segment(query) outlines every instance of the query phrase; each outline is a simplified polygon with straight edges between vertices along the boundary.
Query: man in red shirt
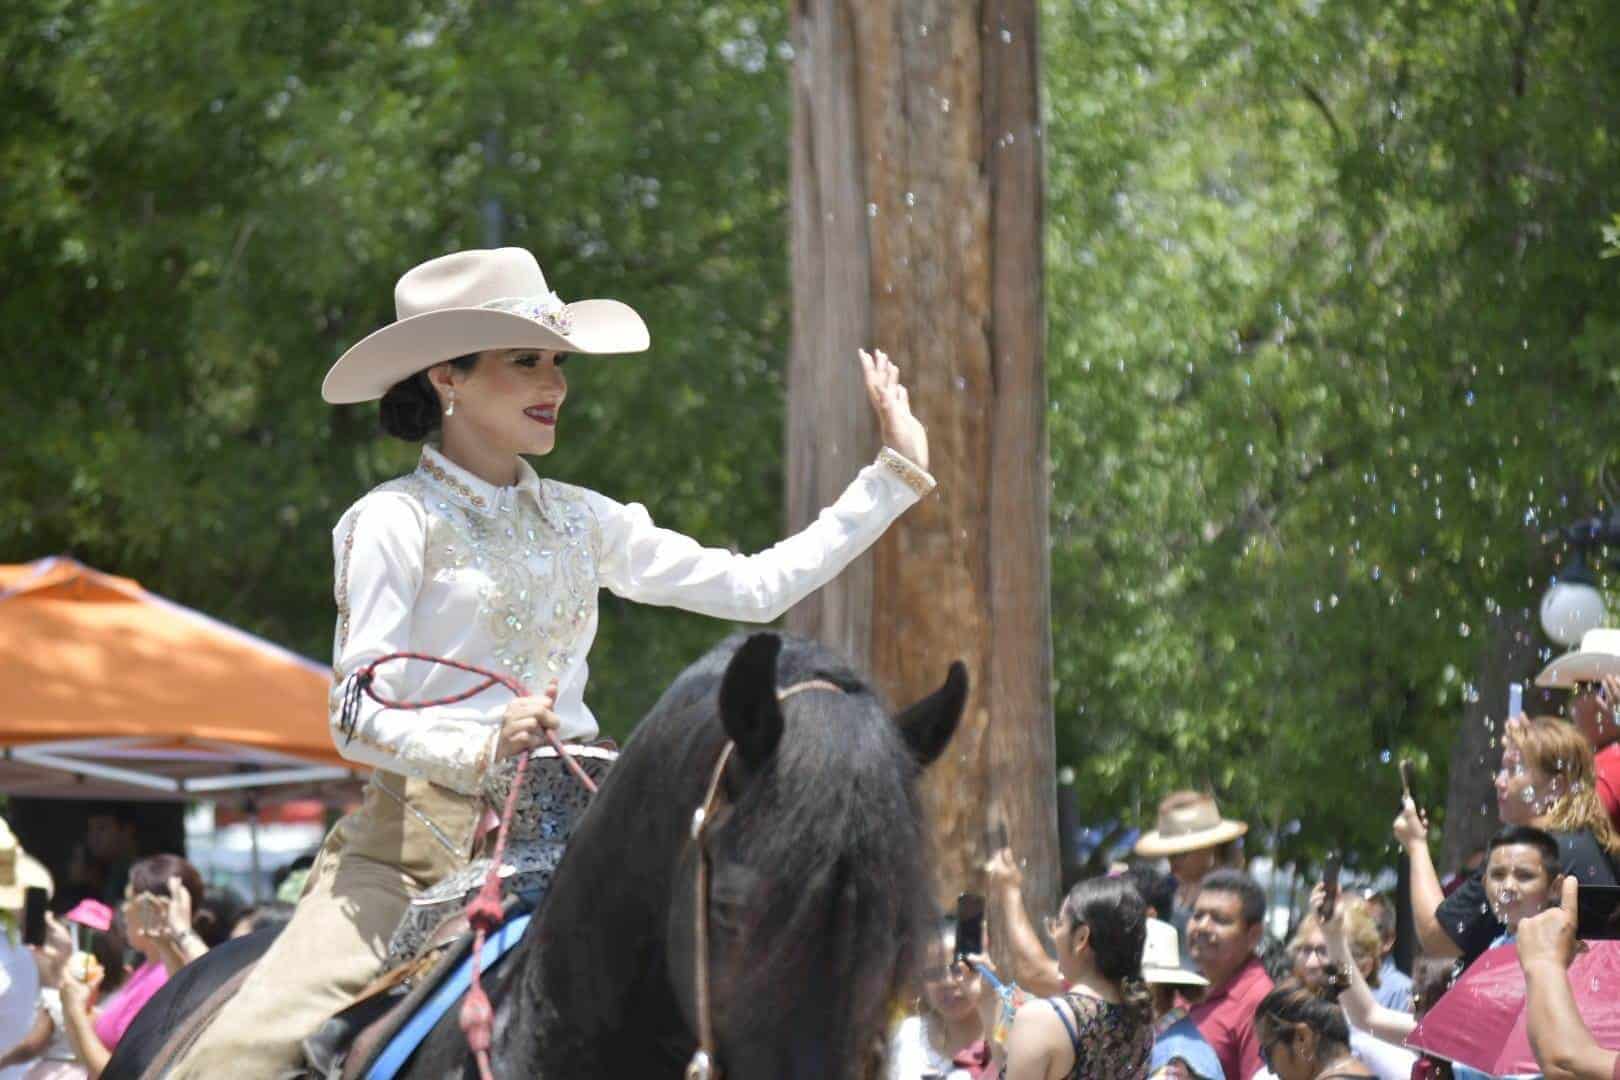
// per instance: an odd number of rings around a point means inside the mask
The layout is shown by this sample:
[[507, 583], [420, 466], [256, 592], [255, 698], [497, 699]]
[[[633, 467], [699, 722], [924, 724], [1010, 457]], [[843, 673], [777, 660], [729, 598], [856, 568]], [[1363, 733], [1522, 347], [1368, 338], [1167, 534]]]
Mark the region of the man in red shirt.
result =
[[1538, 686], [1568, 688], [1573, 692], [1567, 707], [1567, 716], [1582, 732], [1594, 749], [1597, 793], [1612, 822], [1620, 829], [1620, 727], [1615, 710], [1620, 701], [1620, 629], [1595, 629], [1584, 634], [1579, 649], [1553, 660], [1535, 680]]
[[1227, 1080], [1248, 1080], [1263, 1067], [1254, 1022], [1256, 1006], [1274, 987], [1256, 954], [1264, 933], [1266, 902], [1262, 888], [1243, 871], [1223, 868], [1205, 876], [1197, 893], [1188, 927], [1189, 953], [1210, 986], [1200, 1002], [1189, 1009], [1188, 1015], [1219, 1058]]

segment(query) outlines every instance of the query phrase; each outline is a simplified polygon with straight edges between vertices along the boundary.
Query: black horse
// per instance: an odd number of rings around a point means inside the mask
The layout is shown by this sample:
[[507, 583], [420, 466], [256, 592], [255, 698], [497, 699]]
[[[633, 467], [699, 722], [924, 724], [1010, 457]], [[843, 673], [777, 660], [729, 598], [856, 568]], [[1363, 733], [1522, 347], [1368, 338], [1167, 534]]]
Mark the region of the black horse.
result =
[[[691, 819], [728, 738], [736, 747], [721, 783], [721, 808], [703, 834], [711, 870], [708, 904], [711, 1007], [720, 1068], [731, 1079], [859, 1077], [870, 1068], [892, 1007], [919, 960], [935, 915], [916, 777], [944, 751], [959, 721], [967, 690], [965, 670], [956, 663], [939, 691], [891, 719], [873, 691], [841, 658], [813, 642], [759, 634], [729, 639], [682, 673], [640, 725], [573, 836], [543, 909], [515, 951], [484, 981], [495, 1008], [494, 1069], [501, 1077], [656, 1077], [678, 1075], [695, 1048], [694, 954], [696, 849], [691, 839]], [[411, 1077], [468, 1077], [476, 1075], [453, 1009], [436, 1026], [400, 1075]], [[164, 1032], [143, 1030], [145, 1011], [124, 1037], [160, 1044]], [[834, 684], [780, 699], [779, 691], [809, 680]]]

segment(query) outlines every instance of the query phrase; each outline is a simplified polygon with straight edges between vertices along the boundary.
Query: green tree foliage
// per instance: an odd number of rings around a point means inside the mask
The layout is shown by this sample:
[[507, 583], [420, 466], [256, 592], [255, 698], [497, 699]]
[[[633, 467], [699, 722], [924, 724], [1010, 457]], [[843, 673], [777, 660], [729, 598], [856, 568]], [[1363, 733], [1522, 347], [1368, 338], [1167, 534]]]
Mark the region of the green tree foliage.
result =
[[1620, 173], [1613, 140], [1620, 89], [1620, 29], [1601, 4], [1207, 2], [1090, 0], [1047, 5], [1055, 627], [1061, 757], [1074, 762], [1092, 816], [1129, 806], [1142, 821], [1169, 787], [1206, 784], [1296, 855], [1342, 845], [1373, 855], [1385, 846], [1398, 788], [1390, 757], [1415, 756], [1438, 795], [1453, 730], [1469, 695], [1506, 699], [1503, 685], [1474, 686], [1475, 655], [1492, 618], [1536, 604], [1554, 561], [1539, 532], [1598, 506], [1598, 475], [1610, 451], [1620, 308], [1613, 265], [1598, 260]]
[[[1060, 759], [1076, 768], [1086, 816], [1145, 820], [1168, 787], [1207, 784], [1290, 854], [1383, 849], [1396, 785], [1380, 755], [1417, 757], [1436, 793], [1462, 701], [1504, 688], [1472, 685], [1476, 654], [1491, 619], [1534, 605], [1554, 561], [1539, 532], [1598, 505], [1620, 346], [1615, 250], [1620, 27], [1601, 3], [1459, 0], [1052, 0], [1045, 7], [1054, 612]], [[657, 519], [715, 543], [762, 547], [781, 525], [781, 365], [786, 333], [787, 5], [761, 0], [218, 2], [183, 6], [138, 0], [14, 0], [0, 19], [0, 323], [6, 343], [0, 559], [68, 552], [318, 657], [332, 629], [328, 530], [349, 500], [409, 465], [414, 451], [376, 436], [373, 408], [321, 405], [319, 377], [345, 346], [391, 318], [392, 280], [421, 257], [486, 242], [496, 205], [502, 236], [535, 249], [564, 297], [621, 296], [647, 314], [655, 345], [649, 356], [574, 363], [560, 446], [543, 470], [648, 505]], [[609, 729], [622, 735], [675, 671], [722, 631], [710, 621], [605, 600], [592, 696]]]
[[[0, 474], [0, 560], [17, 561], [65, 551], [317, 657], [329, 654], [332, 622], [330, 529], [345, 506], [372, 485], [411, 467], [415, 450], [376, 435], [375, 405], [330, 409], [318, 399], [320, 377], [344, 347], [392, 318], [393, 279], [424, 257], [489, 241], [489, 209], [499, 204], [503, 239], [532, 248], [563, 297], [614, 296], [638, 306], [653, 330], [650, 354], [570, 365], [570, 399], [548, 474], [648, 505], [656, 520], [723, 546], [763, 547], [779, 530], [781, 380], [786, 320], [786, 59], [777, 48], [788, 17], [778, 3], [602, 0], [579, 4], [224, 0], [181, 6], [136, 0], [17, 0], [0, 20], [0, 170], [0, 304], [9, 388], [0, 407], [8, 447]], [[680, 667], [725, 630], [709, 621], [606, 598], [593, 699], [608, 729], [621, 736]]]

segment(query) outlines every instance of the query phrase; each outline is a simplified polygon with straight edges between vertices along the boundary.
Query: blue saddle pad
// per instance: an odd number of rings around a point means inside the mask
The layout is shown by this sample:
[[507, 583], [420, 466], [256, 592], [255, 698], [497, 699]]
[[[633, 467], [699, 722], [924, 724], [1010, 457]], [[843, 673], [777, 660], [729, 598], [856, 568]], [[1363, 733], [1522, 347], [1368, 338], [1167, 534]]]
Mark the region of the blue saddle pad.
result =
[[[471, 985], [473, 957], [470, 950], [466, 958], [402, 1027], [380, 1054], [366, 1074], [367, 1080], [392, 1080], [442, 1017], [458, 1002]], [[486, 939], [484, 949], [484, 971], [489, 970], [520, 941], [532, 918], [532, 913], [524, 913], [510, 920]]]

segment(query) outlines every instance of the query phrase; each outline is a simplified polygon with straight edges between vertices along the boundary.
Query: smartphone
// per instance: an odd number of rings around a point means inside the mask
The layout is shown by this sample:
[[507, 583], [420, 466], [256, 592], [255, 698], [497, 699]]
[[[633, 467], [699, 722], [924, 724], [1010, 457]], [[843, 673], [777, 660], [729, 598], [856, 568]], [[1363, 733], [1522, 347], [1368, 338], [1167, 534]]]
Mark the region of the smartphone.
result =
[[1339, 893], [1341, 865], [1341, 859], [1338, 853], [1329, 853], [1324, 865], [1323, 880], [1325, 896], [1321, 914], [1324, 919], [1331, 918], [1334, 913]]
[[1411, 801], [1415, 807], [1419, 805], [1416, 798], [1416, 790], [1415, 769], [1411, 761], [1403, 758], [1399, 763], [1399, 769], [1404, 799]]
[[983, 896], [971, 893], [963, 893], [957, 898], [955, 944], [955, 959], [960, 962], [967, 956], [984, 952], [983, 926], [985, 903]]
[[49, 893], [44, 887], [30, 886], [25, 891], [22, 936], [22, 944], [32, 946], [41, 946], [45, 945], [46, 923], [46, 915]]
[[1590, 886], [1583, 884], [1578, 891], [1577, 937], [1584, 940], [1620, 940], [1620, 886]]
[[1009, 846], [1008, 831], [1005, 822], [998, 821], [992, 828], [991, 845], [992, 853], [1005, 849]]
[[1509, 682], [1509, 691], [1507, 717], [1510, 720], [1523, 712], [1523, 684], [1517, 681]]

